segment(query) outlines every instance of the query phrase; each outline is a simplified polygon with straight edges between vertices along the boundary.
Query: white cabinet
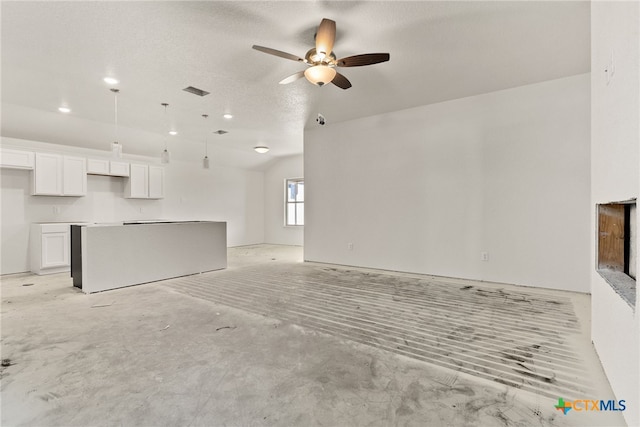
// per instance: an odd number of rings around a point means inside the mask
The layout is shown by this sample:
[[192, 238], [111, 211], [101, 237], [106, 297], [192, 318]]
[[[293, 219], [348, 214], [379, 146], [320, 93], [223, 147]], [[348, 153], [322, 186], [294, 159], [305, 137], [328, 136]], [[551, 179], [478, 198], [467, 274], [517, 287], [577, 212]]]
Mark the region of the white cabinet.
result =
[[109, 175], [109, 161], [104, 159], [87, 159], [87, 174], [105, 175]]
[[32, 195], [39, 195], [64, 196], [82, 196], [86, 195], [87, 178], [86, 177], [86, 163], [85, 158], [45, 153], [35, 153], [35, 164], [33, 174], [33, 178]]
[[70, 271], [70, 223], [52, 223], [50, 224], [32, 224], [31, 229], [30, 241], [31, 252], [30, 263], [32, 272], [39, 275]]
[[109, 164], [109, 174], [112, 176], [119, 176], [128, 177], [130, 173], [129, 168], [129, 163], [124, 162], [110, 161]]
[[150, 164], [149, 169], [148, 179], [149, 183], [149, 189], [148, 194], [150, 199], [160, 199], [164, 197], [164, 168], [159, 166], [151, 166]]
[[62, 195], [67, 196], [85, 196], [87, 183], [86, 172], [86, 162], [84, 158], [67, 156], [63, 156], [63, 176]]
[[0, 151], [0, 167], [4, 168], [25, 169], [32, 170], [34, 167], [34, 154], [33, 152], [3, 148]]
[[130, 175], [125, 188], [125, 198], [148, 198], [148, 165], [136, 164], [130, 164]]
[[130, 174], [125, 187], [125, 198], [159, 199], [164, 197], [164, 167], [141, 164], [132, 164], [130, 166]]
[[54, 154], [40, 153], [35, 153], [35, 168], [33, 174], [33, 186], [32, 195], [62, 195], [62, 173], [63, 161], [62, 156]]
[[129, 163], [116, 161], [112, 161], [105, 159], [87, 159], [87, 173], [97, 175], [118, 176], [129, 177]]

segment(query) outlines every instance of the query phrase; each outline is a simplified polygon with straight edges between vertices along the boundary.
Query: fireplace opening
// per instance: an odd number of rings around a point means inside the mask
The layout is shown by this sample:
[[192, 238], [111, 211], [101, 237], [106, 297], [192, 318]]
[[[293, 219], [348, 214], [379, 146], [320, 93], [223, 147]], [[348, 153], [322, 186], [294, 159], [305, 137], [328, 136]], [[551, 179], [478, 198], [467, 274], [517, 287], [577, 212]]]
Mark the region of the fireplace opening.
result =
[[633, 307], [635, 303], [636, 282], [637, 236], [636, 225], [637, 219], [636, 200], [634, 200], [604, 204], [598, 204], [597, 209], [598, 220], [597, 241], [597, 268], [599, 273], [614, 289], [619, 295]]

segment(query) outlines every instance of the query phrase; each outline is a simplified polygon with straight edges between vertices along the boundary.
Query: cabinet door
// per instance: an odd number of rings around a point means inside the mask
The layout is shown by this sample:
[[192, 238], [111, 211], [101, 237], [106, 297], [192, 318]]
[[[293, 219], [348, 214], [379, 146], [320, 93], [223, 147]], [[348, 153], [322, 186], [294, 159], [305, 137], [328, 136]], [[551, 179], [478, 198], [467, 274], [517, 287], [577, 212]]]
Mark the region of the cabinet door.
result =
[[109, 161], [102, 159], [87, 159], [87, 174], [105, 175], [109, 175]]
[[87, 181], [86, 170], [86, 163], [85, 158], [78, 157], [64, 156], [63, 167], [63, 195], [68, 196], [86, 196], [86, 185]]
[[33, 187], [32, 194], [37, 195], [62, 195], [62, 159], [61, 155], [42, 153], [35, 153], [35, 166], [33, 176]]
[[34, 153], [25, 151], [8, 149], [2, 148], [0, 151], [0, 166], [4, 168], [30, 169], [34, 169]]
[[45, 268], [65, 266], [69, 265], [69, 232], [57, 232], [53, 233], [42, 233], [41, 260], [41, 268]]
[[129, 164], [125, 162], [122, 162], [110, 161], [110, 175], [115, 176], [122, 176], [127, 177], [130, 175], [129, 170]]
[[125, 192], [125, 197], [130, 198], [148, 198], [148, 165], [136, 164], [130, 164], [130, 175], [128, 180], [127, 180]]
[[164, 168], [157, 166], [149, 166], [149, 198], [159, 199], [164, 197]]

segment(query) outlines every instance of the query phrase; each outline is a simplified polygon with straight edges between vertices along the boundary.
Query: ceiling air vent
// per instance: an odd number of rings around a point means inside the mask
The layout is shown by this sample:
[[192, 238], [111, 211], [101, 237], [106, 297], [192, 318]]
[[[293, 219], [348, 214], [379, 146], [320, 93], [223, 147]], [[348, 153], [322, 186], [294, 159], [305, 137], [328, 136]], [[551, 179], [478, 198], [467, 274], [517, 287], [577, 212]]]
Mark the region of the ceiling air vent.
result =
[[228, 133], [228, 131], [222, 130], [219, 130], [212, 132], [219, 135], [222, 135]]
[[209, 94], [210, 93], [201, 89], [196, 88], [192, 86], [190, 86], [188, 87], [183, 89], [184, 91], [203, 97], [201, 96], [205, 96]]

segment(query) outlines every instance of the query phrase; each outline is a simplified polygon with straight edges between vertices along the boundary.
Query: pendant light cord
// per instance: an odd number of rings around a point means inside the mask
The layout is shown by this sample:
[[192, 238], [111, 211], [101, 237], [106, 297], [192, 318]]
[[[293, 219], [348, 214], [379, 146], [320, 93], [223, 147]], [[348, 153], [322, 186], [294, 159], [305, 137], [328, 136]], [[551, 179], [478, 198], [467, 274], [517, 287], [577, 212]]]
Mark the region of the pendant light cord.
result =
[[167, 111], [168, 104], [166, 103], [161, 104], [164, 106], [165, 125], [167, 129], [165, 131], [165, 138], [164, 136], [165, 142], [165, 151], [167, 151], [168, 145], [167, 135], [168, 131]]
[[115, 125], [115, 134], [116, 142], [118, 142], [118, 113], [117, 92], [114, 97], [114, 105]]
[[114, 113], [115, 133], [115, 142], [118, 143], [118, 109], [117, 96], [119, 92], [119, 89], [111, 89], [111, 90], [114, 94]]
[[[207, 137], [207, 133], [206, 124], [205, 127], [205, 157], [208, 157], [208, 150]], [[202, 116], [205, 120], [209, 117], [208, 116], [207, 114], [203, 114]]]

